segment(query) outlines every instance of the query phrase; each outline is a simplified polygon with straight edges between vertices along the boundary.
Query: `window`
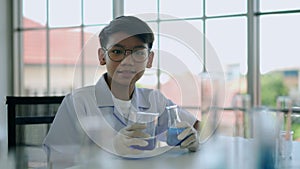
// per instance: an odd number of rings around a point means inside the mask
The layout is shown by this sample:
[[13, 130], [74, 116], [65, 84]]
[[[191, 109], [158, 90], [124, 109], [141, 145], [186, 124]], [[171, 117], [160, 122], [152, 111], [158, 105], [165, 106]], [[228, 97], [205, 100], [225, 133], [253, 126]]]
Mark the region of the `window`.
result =
[[[227, 98], [224, 106], [231, 107], [231, 100], [234, 94], [247, 92], [247, 30], [246, 5], [246, 1], [240, 1], [237, 3], [233, 1], [222, 5], [205, 0], [199, 1], [192, 0], [177, 2], [166, 0], [153, 0], [146, 3], [139, 3], [139, 1], [131, 0], [124, 2], [125, 9], [124, 13], [139, 16], [146, 20], [150, 24], [157, 23], [154, 28], [157, 38], [156, 40], [157, 46], [155, 65], [156, 67], [151, 70], [154, 86], [163, 92], [167, 97], [172, 99], [176, 103], [186, 108], [201, 118], [200, 108], [201, 104], [201, 97], [205, 97], [205, 100], [211, 101], [209, 97], [201, 95], [201, 88], [202, 74], [206, 71], [210, 72], [219, 71], [225, 74], [225, 78], [227, 93], [223, 96]], [[143, 10], [149, 6], [149, 10]], [[148, 14], [152, 12], [155, 14]]]
[[247, 38], [246, 17], [242, 16], [240, 17], [221, 18], [213, 19], [208, 19], [206, 26], [207, 32], [206, 36], [212, 45], [220, 61], [226, 77], [226, 94], [225, 107], [231, 107], [232, 99], [236, 93], [247, 93], [247, 90], [245, 84], [246, 83], [245, 78], [247, 74]]
[[[262, 15], [260, 21], [260, 60], [261, 64], [260, 67], [262, 79], [262, 104], [275, 107], [276, 99], [277, 96], [291, 95], [294, 99], [294, 103], [298, 106], [300, 105], [299, 98], [300, 85], [299, 82], [300, 76], [297, 74], [300, 70], [300, 64], [296, 61], [299, 57], [300, 50], [298, 46], [297, 47], [297, 42], [300, 37], [300, 35], [298, 31], [300, 27], [300, 24], [295, 21], [300, 19], [300, 13], [294, 14], [278, 14]], [[295, 72], [291, 77], [289, 72]]]
[[[20, 62], [18, 67], [15, 68], [18, 73], [19, 85], [15, 92], [21, 95], [63, 95], [71, 91], [76, 88], [93, 83], [97, 75], [104, 71], [102, 68], [98, 69], [97, 52], [98, 45], [97, 37], [102, 27], [108, 23], [112, 17], [112, 1], [107, 1], [103, 2], [90, 0], [66, 0], [62, 1], [58, 0], [43, 0], [39, 1], [31, 0], [18, 0], [18, 6], [22, 6], [22, 12], [18, 13], [20, 23], [18, 21], [16, 32], [20, 45], [16, 46], [18, 52], [16, 56]], [[105, 6], [105, 8], [99, 10], [101, 6]]]
[[[300, 65], [297, 61], [300, 53], [297, 41], [300, 37], [298, 32], [300, 25], [297, 21], [300, 19], [300, 3], [292, 0], [281, 1], [275, 0], [271, 2], [259, 0], [231, 0], [222, 2], [215, 0], [188, 0], [175, 3], [171, 0], [150, 0], [146, 1], [134, 0], [125, 0], [123, 5], [125, 15], [135, 15], [147, 21], [155, 33], [155, 43], [153, 49], [155, 53], [155, 58], [153, 68], [146, 71], [145, 75], [139, 82], [140, 86], [159, 89], [168, 97], [172, 99], [178, 104], [187, 108], [201, 118], [199, 104], [202, 96], [201, 90], [202, 74], [211, 71], [217, 66], [224, 75], [226, 92], [224, 96], [224, 107], [232, 107], [232, 97], [238, 93], [258, 93], [261, 97], [253, 97], [254, 102], [273, 107], [276, 106], [276, 97], [280, 95], [290, 95], [294, 100], [295, 105], [300, 106], [300, 79], [299, 75]], [[114, 10], [113, 3], [118, 1], [68, 0], [61, 1], [57, 0], [18, 0], [18, 5], [23, 10], [17, 10], [19, 18], [16, 26], [15, 33], [18, 40], [16, 47], [16, 58], [19, 62], [15, 68], [18, 73], [16, 78], [18, 87], [15, 92], [24, 95], [59, 95], [68, 93], [75, 88], [94, 83], [104, 71], [104, 67], [99, 67], [95, 50], [99, 47], [97, 36], [99, 32], [113, 17]], [[248, 86], [256, 82], [261, 82], [261, 88], [254, 87], [254, 91]], [[252, 19], [258, 26], [253, 33], [250, 29]], [[259, 60], [258, 64], [253, 64], [248, 60]], [[259, 4], [252, 8], [248, 3]], [[260, 72], [251, 71], [255, 68], [259, 68]], [[276, 88], [275, 83], [279, 83], [280, 89]], [[253, 52], [257, 47], [258, 53]]]
[[206, 11], [207, 11], [206, 15], [209, 16], [233, 15], [238, 14], [246, 13], [247, 9], [247, 1], [245, 0], [228, 0], [224, 1], [212, 0], [206, 0]]
[[299, 10], [300, 8], [300, 2], [298, 1], [291, 0], [287, 0], [283, 1], [279, 0], [268, 1], [260, 0], [259, 3], [260, 1], [259, 7], [260, 5], [260, 11], [263, 12], [267, 12], [289, 10]]

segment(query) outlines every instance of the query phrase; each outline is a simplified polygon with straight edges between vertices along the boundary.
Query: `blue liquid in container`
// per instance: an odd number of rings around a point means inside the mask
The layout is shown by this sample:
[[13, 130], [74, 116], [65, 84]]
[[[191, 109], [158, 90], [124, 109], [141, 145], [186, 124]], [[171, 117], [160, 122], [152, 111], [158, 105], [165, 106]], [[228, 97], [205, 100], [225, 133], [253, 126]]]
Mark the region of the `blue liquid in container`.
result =
[[177, 137], [180, 133], [184, 131], [187, 128], [172, 128], [172, 127], [168, 129], [167, 140], [167, 144], [170, 146], [177, 146], [181, 144], [181, 142], [185, 140], [186, 138], [182, 140], [178, 140]]
[[145, 140], [149, 143], [148, 144], [147, 146], [143, 146], [135, 145], [129, 146], [132, 148], [142, 150], [153, 150], [156, 146], [156, 138], [153, 138]]

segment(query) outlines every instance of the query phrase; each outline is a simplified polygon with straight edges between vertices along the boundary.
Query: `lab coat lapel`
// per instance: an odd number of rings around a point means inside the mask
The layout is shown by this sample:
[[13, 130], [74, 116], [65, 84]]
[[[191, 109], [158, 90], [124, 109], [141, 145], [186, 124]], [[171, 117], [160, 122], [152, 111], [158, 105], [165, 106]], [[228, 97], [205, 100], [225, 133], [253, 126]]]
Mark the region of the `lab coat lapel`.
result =
[[100, 111], [99, 111], [105, 118], [114, 129], [117, 130], [126, 126], [126, 120], [116, 108], [114, 105], [113, 99], [112, 98], [112, 94], [104, 78], [106, 75], [104, 74], [99, 80], [95, 86], [95, 93], [97, 101], [97, 104]]
[[112, 107], [114, 106], [112, 98], [111, 92], [106, 82], [104, 76], [106, 75], [103, 75], [98, 81], [95, 86], [95, 93], [98, 107]]
[[135, 88], [135, 90], [133, 94], [132, 100], [132, 104], [136, 110], [141, 111], [143, 112], [148, 110], [150, 108], [150, 104], [149, 103], [146, 99], [143, 92], [142, 93], [142, 89], [138, 88]]

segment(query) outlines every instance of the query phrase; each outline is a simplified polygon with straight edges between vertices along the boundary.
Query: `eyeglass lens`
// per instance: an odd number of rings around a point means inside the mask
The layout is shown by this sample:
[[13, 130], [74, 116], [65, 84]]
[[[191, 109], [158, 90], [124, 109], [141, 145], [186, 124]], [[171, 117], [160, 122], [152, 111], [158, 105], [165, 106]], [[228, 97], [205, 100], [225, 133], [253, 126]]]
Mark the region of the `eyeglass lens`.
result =
[[136, 62], [141, 62], [145, 61], [148, 56], [149, 52], [150, 51], [146, 48], [137, 47], [139, 48], [133, 48], [132, 50], [128, 49], [125, 49], [121, 47], [112, 47], [112, 48], [108, 50], [108, 54], [111, 60], [116, 61], [122, 61], [126, 56], [130, 54]]

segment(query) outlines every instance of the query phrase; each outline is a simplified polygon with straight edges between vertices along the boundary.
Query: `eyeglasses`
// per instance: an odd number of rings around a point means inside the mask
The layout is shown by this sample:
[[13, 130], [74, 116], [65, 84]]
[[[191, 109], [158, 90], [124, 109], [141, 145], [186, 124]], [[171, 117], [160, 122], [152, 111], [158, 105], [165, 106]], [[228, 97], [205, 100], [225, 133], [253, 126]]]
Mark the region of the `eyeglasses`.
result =
[[149, 54], [150, 50], [148, 48], [144, 47], [138, 47], [131, 49], [133, 50], [127, 49], [122, 48], [124, 47], [113, 47], [109, 49], [103, 49], [107, 52], [110, 59], [116, 62], [121, 62], [124, 58], [125, 60], [126, 55], [128, 55], [130, 54], [134, 61], [137, 62], [144, 62], [147, 58]]

